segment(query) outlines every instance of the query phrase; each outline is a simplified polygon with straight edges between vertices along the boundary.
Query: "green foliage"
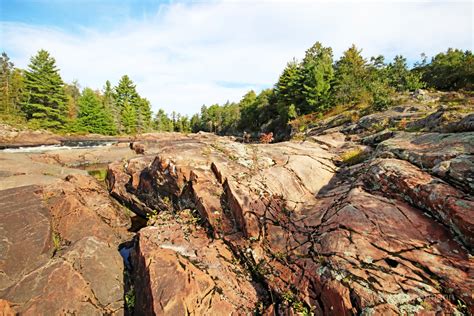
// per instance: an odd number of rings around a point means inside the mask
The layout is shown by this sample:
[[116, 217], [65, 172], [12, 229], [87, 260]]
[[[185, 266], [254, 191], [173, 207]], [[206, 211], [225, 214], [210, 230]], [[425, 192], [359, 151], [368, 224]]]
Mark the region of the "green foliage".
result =
[[136, 298], [135, 291], [133, 287], [133, 285], [127, 292], [125, 295], [125, 303], [128, 310], [133, 310], [135, 306]]
[[123, 105], [123, 107], [121, 111], [121, 120], [122, 132], [126, 133], [127, 134], [135, 134], [137, 131], [136, 125], [137, 121], [137, 115], [136, 110], [132, 104], [128, 101], [126, 100]]
[[111, 84], [109, 80], [107, 80], [103, 89], [102, 98], [102, 103], [109, 113], [111, 113], [113, 121], [113, 124], [117, 133], [120, 129], [121, 123], [121, 112], [120, 110], [116, 105], [114, 96], [114, 92]]
[[54, 232], [52, 233], [53, 251], [53, 256], [60, 250], [61, 246], [61, 238], [59, 234], [60, 233]]
[[15, 121], [15, 117], [19, 117], [22, 116], [20, 111], [22, 94], [24, 83], [23, 75], [21, 70], [14, 68], [14, 64], [10, 60], [7, 54], [4, 51], [0, 57], [0, 115], [5, 118], [10, 116], [10, 120]]
[[94, 178], [100, 182], [104, 182], [107, 176], [107, 169], [97, 169], [95, 170], [88, 170], [88, 174], [94, 177]]
[[282, 294], [282, 298], [284, 302], [285, 302], [292, 307], [295, 312], [299, 315], [304, 315], [304, 316], [308, 315], [313, 315], [313, 313], [307, 308], [303, 302], [298, 299], [298, 297], [291, 291], [289, 290]]
[[41, 127], [47, 128], [60, 129], [66, 121], [66, 115], [67, 111], [66, 102], [66, 96], [64, 90], [64, 84], [57, 68], [55, 59], [50, 56], [48, 52], [44, 50], [40, 50], [37, 54], [31, 58], [28, 68], [25, 72], [23, 108], [27, 119], [36, 123]]
[[[302, 75], [301, 66], [294, 60], [289, 62], [284, 70], [275, 86], [276, 106], [279, 114], [286, 123], [290, 120], [289, 109], [291, 108], [295, 110], [299, 110], [299, 105], [302, 104], [303, 98], [302, 92], [303, 90]], [[297, 115], [302, 114], [297, 112]]]
[[[113, 93], [113, 100], [107, 100], [107, 103], [111, 110], [112, 117], [117, 121], [119, 121], [118, 125], [119, 131], [128, 134], [142, 133], [150, 130], [152, 126], [152, 120], [151, 105], [148, 100], [140, 97], [136, 90], [136, 87], [132, 80], [125, 74], [120, 80]], [[110, 91], [106, 81], [106, 91], [108, 95]], [[116, 119], [120, 116], [120, 120]]]
[[67, 116], [70, 121], [75, 119], [77, 118], [78, 108], [78, 100], [81, 94], [80, 92], [80, 88], [79, 84], [76, 79], [72, 84], [65, 84], [65, 91], [67, 102]]
[[22, 105], [27, 119], [40, 127], [44, 128], [61, 129], [66, 121], [67, 115], [66, 97], [64, 89], [64, 84], [59, 74], [59, 71], [55, 64], [55, 60], [46, 50], [40, 50], [37, 54], [31, 58], [28, 68], [25, 72], [24, 89], [24, 97]]
[[109, 135], [115, 134], [115, 128], [113, 124], [113, 120], [112, 115], [102, 103], [99, 95], [90, 88], [85, 88], [78, 101], [79, 110], [76, 124], [79, 131]]
[[335, 63], [335, 73], [333, 87], [333, 97], [336, 104], [344, 104], [353, 105], [367, 100], [365, 98], [367, 95], [367, 84], [369, 77], [369, 72], [366, 60], [362, 57], [361, 52], [354, 44], [349, 49], [344, 52], [342, 57]]
[[421, 65], [418, 70], [422, 73], [423, 79], [427, 84], [429, 86], [441, 90], [474, 89], [474, 56], [472, 51], [461, 51], [463, 50], [449, 48], [445, 53], [440, 53], [433, 57], [430, 64], [426, 65]]
[[360, 163], [366, 159], [367, 155], [365, 151], [358, 147], [357, 148], [351, 149], [343, 153], [340, 157], [343, 163], [347, 164], [348, 165], [354, 165]]
[[156, 131], [165, 132], [170, 132], [174, 130], [173, 123], [171, 119], [168, 116], [163, 109], [159, 109], [155, 117], [154, 122], [153, 121], [154, 126], [153, 126]]
[[151, 104], [147, 99], [143, 98], [139, 98], [136, 110], [137, 116], [137, 123], [136, 121], [137, 131], [140, 133], [145, 132], [150, 130], [152, 125], [152, 117]]
[[400, 55], [396, 55], [393, 62], [388, 65], [386, 73], [387, 74], [388, 84], [394, 88], [399, 92], [408, 91], [412, 91], [425, 87], [421, 79], [421, 74], [409, 70], [407, 66], [406, 60], [407, 59]]
[[316, 42], [311, 48], [307, 50], [301, 68], [302, 78], [302, 93], [304, 98], [300, 113], [305, 114], [313, 112], [327, 110], [330, 106], [330, 94], [331, 82], [334, 76], [332, 52], [332, 48], [324, 48], [320, 42]]

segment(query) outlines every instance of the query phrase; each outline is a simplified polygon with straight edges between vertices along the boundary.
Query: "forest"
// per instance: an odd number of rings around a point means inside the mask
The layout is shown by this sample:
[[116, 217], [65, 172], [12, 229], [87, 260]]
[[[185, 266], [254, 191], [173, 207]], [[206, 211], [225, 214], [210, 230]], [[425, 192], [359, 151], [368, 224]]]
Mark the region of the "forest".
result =
[[94, 133], [107, 135], [132, 134], [154, 131], [196, 132], [205, 131], [223, 135], [236, 135], [245, 131], [250, 133], [273, 132], [284, 137], [288, 130], [288, 123], [302, 115], [313, 114], [316, 119], [336, 107], [342, 110], [363, 107], [372, 111], [380, 111], [393, 105], [395, 95], [423, 88], [441, 90], [472, 90], [474, 86], [474, 57], [472, 52], [451, 48], [434, 56], [429, 60], [423, 53], [420, 60], [410, 68], [405, 57], [398, 55], [388, 63], [381, 54], [367, 60], [362, 55], [362, 50], [353, 45], [345, 51], [338, 60], [334, 60], [332, 48], [324, 46], [318, 41], [305, 52], [302, 61], [294, 59], [287, 63], [273, 87], [256, 93], [252, 90], [246, 93], [239, 102], [228, 102], [224, 104], [202, 105], [201, 112], [189, 117], [175, 112], [167, 113], [161, 109], [153, 116], [150, 102], [138, 94], [134, 82], [125, 74], [114, 87], [108, 80], [100, 91], [86, 87], [82, 89], [77, 81], [66, 83], [62, 80], [55, 59], [46, 50], [40, 50], [31, 58], [27, 69], [17, 69], [4, 51], [0, 59], [0, 121], [19, 126], [25, 126], [31, 129], [46, 129], [61, 133], [85, 134]]

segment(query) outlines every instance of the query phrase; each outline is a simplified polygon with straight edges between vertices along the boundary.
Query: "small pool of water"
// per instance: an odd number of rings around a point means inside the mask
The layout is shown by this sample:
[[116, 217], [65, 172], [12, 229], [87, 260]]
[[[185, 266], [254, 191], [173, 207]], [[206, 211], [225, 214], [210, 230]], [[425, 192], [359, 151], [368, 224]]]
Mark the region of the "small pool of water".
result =
[[130, 255], [133, 248], [133, 244], [129, 245], [123, 245], [123, 246], [119, 248], [119, 252], [123, 259], [124, 264], [127, 270], [131, 271], [132, 267], [131, 264], [131, 260]]

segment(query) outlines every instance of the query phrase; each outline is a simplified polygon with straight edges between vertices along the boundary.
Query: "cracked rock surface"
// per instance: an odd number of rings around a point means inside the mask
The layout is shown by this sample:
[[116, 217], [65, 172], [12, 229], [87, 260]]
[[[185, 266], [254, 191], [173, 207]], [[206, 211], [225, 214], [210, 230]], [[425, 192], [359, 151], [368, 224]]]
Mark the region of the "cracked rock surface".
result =
[[119, 315], [124, 313], [123, 290], [123, 261], [117, 249], [119, 244], [130, 237], [127, 227], [129, 222], [118, 204], [110, 200], [106, 190], [91, 177], [83, 175], [69, 175], [64, 179], [55, 181], [50, 184], [41, 186], [36, 185], [22, 186], [0, 191], [0, 211], [2, 218], [0, 225], [0, 234], [2, 242], [0, 249], [0, 295], [9, 309], [4, 309], [5, 316], [17, 313], [24, 315], [99, 315], [110, 314]]
[[[148, 313], [237, 314], [252, 310], [261, 313], [296, 313], [309, 312], [328, 315], [466, 314], [474, 312], [472, 259], [474, 205], [471, 187], [472, 133], [415, 135], [403, 134], [396, 136], [390, 135], [379, 140], [377, 149], [363, 162], [353, 166], [341, 165], [337, 155], [347, 143], [331, 141], [341, 139], [340, 135], [326, 136], [314, 142], [286, 142], [274, 144], [241, 144], [225, 138], [208, 135], [192, 135], [157, 141], [160, 153], [110, 165], [108, 170], [109, 188], [123, 203], [137, 198], [142, 205], [140, 212], [148, 213], [148, 218], [160, 217], [138, 233], [132, 257], [136, 293]], [[182, 224], [181, 212], [191, 212], [199, 218], [200, 226]], [[436, 166], [448, 164], [443, 174]], [[383, 152], [394, 153], [384, 158]]]

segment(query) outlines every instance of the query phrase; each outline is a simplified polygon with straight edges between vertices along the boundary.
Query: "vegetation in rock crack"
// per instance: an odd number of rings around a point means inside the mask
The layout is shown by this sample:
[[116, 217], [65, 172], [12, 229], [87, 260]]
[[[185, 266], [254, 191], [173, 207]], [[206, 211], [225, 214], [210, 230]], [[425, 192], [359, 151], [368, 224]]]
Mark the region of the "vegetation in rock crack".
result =
[[134, 309], [136, 300], [135, 291], [133, 287], [134, 286], [132, 286], [125, 295], [125, 303], [127, 307], [128, 310], [132, 310]]
[[61, 237], [59, 233], [55, 232], [53, 232], [52, 235], [53, 251], [52, 256], [54, 257], [56, 254], [61, 248]]
[[340, 158], [341, 158], [342, 162], [348, 165], [354, 165], [359, 163], [363, 161], [367, 158], [368, 154], [361, 148], [357, 147], [352, 149], [348, 150], [341, 154]]
[[282, 294], [282, 300], [293, 308], [295, 312], [299, 315], [306, 316], [310, 316], [315, 314], [309, 310], [308, 309], [304, 304], [304, 303], [299, 300], [298, 299], [296, 295], [290, 290], [288, 290]]

